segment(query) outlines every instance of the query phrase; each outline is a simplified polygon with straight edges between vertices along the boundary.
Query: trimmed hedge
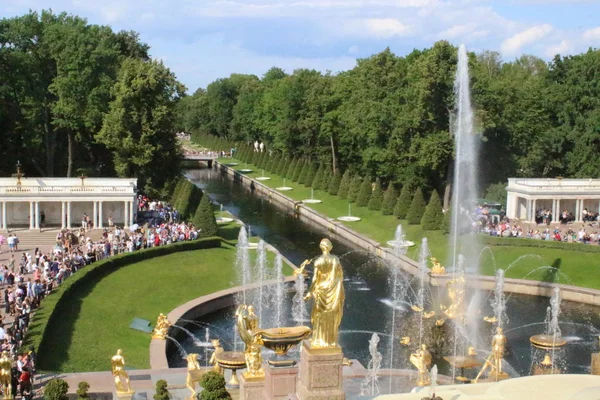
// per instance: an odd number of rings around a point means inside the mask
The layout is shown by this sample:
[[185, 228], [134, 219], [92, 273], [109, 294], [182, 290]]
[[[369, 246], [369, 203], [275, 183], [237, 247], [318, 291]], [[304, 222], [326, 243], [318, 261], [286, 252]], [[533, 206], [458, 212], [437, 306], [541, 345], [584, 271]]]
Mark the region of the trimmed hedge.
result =
[[87, 283], [97, 281], [125, 266], [145, 260], [178, 252], [221, 247], [222, 239], [218, 236], [145, 249], [129, 253], [124, 253], [93, 263], [79, 270], [43, 300], [40, 306], [32, 316], [30, 326], [23, 344], [23, 348], [34, 348], [38, 354], [38, 366], [40, 370], [44, 369], [45, 348], [50, 347], [56, 338], [47, 336], [46, 332], [53, 331], [47, 328], [55, 324], [60, 325], [62, 314], [71, 312], [71, 301], [79, 287], [83, 286]]
[[525, 238], [499, 237], [484, 235], [480, 235], [482, 244], [490, 246], [516, 246], [521, 247], [544, 248], [574, 251], [592, 253], [600, 253], [600, 246], [596, 245], [577, 243], [573, 243], [541, 240], [539, 239]]

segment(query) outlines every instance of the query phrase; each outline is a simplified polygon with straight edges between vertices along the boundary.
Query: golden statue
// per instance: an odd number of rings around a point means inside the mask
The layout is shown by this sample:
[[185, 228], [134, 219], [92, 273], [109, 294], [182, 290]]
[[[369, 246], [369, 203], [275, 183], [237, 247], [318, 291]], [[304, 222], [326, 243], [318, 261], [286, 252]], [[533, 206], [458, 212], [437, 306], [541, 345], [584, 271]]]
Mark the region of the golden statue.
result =
[[214, 351], [209, 361], [209, 364], [213, 365], [213, 369], [214, 371], [223, 375], [223, 370], [219, 365], [217, 361], [218, 356], [222, 353], [224, 352], [224, 348], [220, 345], [220, 340], [218, 339], [214, 339], [210, 341], [213, 346], [214, 350]]
[[338, 347], [338, 330], [342, 319], [345, 296], [343, 282], [343, 271], [338, 257], [330, 254], [332, 247], [331, 241], [327, 239], [322, 239], [320, 245], [323, 254], [314, 261], [314, 270], [312, 283], [305, 298], [306, 301], [312, 297], [314, 301], [311, 317], [311, 322], [313, 326], [312, 335], [310, 342], [311, 348], [334, 348]]
[[437, 275], [441, 274], [445, 274], [445, 267], [441, 265], [441, 264], [437, 259], [436, 257], [431, 257], [430, 259], [432, 263], [431, 273]]
[[201, 379], [202, 371], [200, 365], [198, 361], [198, 354], [189, 353], [186, 358], [188, 371], [186, 381], [186, 387], [192, 391], [190, 398], [195, 398], [196, 394], [195, 386], [198, 381], [199, 383]]
[[169, 329], [172, 325], [164, 314], [160, 313], [159, 317], [158, 317], [156, 325], [154, 328], [152, 335], [152, 339], [160, 339], [165, 340]]
[[12, 370], [13, 360], [6, 351], [2, 351], [0, 358], [0, 384], [2, 388], [4, 395], [3, 399], [13, 399], [12, 390]]
[[111, 358], [111, 366], [112, 374], [114, 378], [117, 394], [130, 394], [134, 391], [131, 389], [129, 376], [125, 370], [125, 361], [123, 355], [123, 351], [119, 348], [116, 355]]
[[489, 374], [489, 378], [496, 380], [504, 379], [508, 378], [508, 375], [502, 371], [502, 362], [504, 357], [507, 340], [502, 328], [498, 327], [492, 341], [492, 350], [490, 356], [486, 360], [481, 370], [473, 382], [477, 382], [488, 367], [492, 368]]
[[254, 379], [255, 380], [264, 378], [264, 371], [262, 367], [262, 360], [261, 349], [262, 344], [261, 335], [257, 333], [258, 329], [258, 318], [254, 312], [252, 305], [241, 304], [236, 311], [236, 315], [238, 332], [242, 340], [245, 344], [245, 357], [247, 370], [243, 375], [246, 380]]
[[463, 271], [460, 271], [456, 277], [448, 282], [447, 287], [448, 298], [450, 299], [450, 306], [446, 308], [442, 307], [446, 316], [451, 319], [459, 318], [463, 321], [465, 317], [464, 314], [463, 305], [465, 293], [466, 279]]
[[400, 344], [404, 346], [408, 346], [411, 342], [411, 338], [409, 336], [405, 336], [400, 339]]
[[429, 373], [429, 369], [432, 361], [432, 357], [430, 353], [427, 348], [427, 344], [422, 344], [420, 349], [411, 354], [410, 358], [410, 362], [416, 367], [418, 372], [417, 386], [425, 386], [430, 385], [431, 381]]

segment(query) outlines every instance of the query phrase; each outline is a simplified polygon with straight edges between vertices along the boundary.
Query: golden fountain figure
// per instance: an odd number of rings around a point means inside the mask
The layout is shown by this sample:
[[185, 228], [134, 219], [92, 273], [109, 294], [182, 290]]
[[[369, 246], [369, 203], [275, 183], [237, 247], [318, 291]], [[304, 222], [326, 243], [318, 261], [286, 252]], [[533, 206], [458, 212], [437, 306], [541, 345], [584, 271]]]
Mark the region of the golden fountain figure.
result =
[[164, 314], [160, 313], [159, 318], [158, 316], [157, 322], [152, 334], [152, 339], [158, 339], [165, 340], [169, 329], [172, 325]]
[[509, 375], [502, 371], [502, 362], [504, 357], [507, 340], [502, 328], [498, 327], [492, 341], [492, 350], [490, 355], [486, 360], [477, 377], [472, 381], [476, 383], [488, 367], [492, 368], [489, 374], [489, 378], [495, 381], [509, 378]]
[[217, 361], [219, 355], [223, 353], [224, 352], [224, 348], [220, 345], [220, 340], [218, 339], [212, 339], [211, 343], [214, 349], [214, 351], [209, 361], [209, 365], [213, 365], [213, 371], [219, 373], [223, 376], [223, 370], [219, 365]]
[[245, 356], [247, 371], [242, 374], [246, 380], [258, 380], [264, 378], [264, 371], [262, 367], [262, 357], [261, 352], [262, 342], [260, 333], [258, 333], [258, 327], [259, 323], [258, 318], [254, 312], [252, 305], [241, 304], [236, 311], [237, 326], [240, 337], [245, 344]]
[[437, 259], [437, 258], [432, 256], [430, 259], [432, 263], [431, 274], [438, 275], [445, 274], [445, 268]]
[[202, 371], [200, 365], [198, 361], [198, 354], [194, 353], [189, 353], [186, 358], [188, 371], [186, 379], [186, 387], [190, 389], [192, 393], [191, 394], [190, 399], [194, 399], [197, 394], [195, 387], [197, 382], [200, 382], [202, 375]]
[[12, 368], [13, 360], [6, 351], [3, 351], [0, 357], [0, 384], [2, 388], [4, 395], [3, 399], [13, 399], [12, 390]]
[[466, 279], [463, 271], [460, 271], [456, 277], [448, 282], [447, 287], [448, 298], [450, 299], [450, 305], [446, 308], [442, 306], [444, 313], [448, 318], [453, 319], [459, 318], [459, 321], [464, 322], [465, 315], [464, 314], [463, 306], [465, 294]]
[[[343, 309], [345, 297], [343, 282], [343, 270], [338, 257], [329, 253], [333, 247], [330, 239], [322, 239], [320, 243], [320, 248], [323, 254], [314, 261], [314, 270], [312, 283], [304, 300], [308, 300], [312, 297], [314, 301], [311, 315], [312, 331], [312, 335], [310, 341], [311, 348], [339, 348], [338, 341], [338, 333], [343, 314]], [[301, 273], [307, 263], [306, 261], [301, 267]]]
[[129, 376], [125, 370], [125, 361], [123, 355], [123, 351], [119, 348], [116, 355], [111, 358], [111, 369], [115, 384], [116, 388], [117, 395], [126, 394], [132, 394], [133, 390], [131, 389]]
[[417, 385], [422, 387], [431, 384], [431, 379], [429, 374], [429, 370], [432, 361], [432, 357], [430, 353], [427, 348], [427, 344], [422, 344], [420, 349], [417, 349], [410, 357], [410, 362], [418, 369], [418, 374]]

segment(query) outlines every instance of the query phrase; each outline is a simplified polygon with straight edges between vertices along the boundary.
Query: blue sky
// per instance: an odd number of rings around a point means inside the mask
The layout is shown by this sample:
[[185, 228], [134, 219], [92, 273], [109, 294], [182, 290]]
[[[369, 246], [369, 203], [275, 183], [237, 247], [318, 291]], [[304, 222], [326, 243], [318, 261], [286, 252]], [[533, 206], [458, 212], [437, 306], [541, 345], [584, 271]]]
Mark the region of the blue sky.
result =
[[464, 42], [471, 51], [491, 50], [500, 51], [506, 61], [525, 53], [549, 59], [555, 54], [575, 54], [600, 45], [600, 0], [253, 0], [1, 0], [0, 17], [9, 17], [22, 14], [30, 10], [52, 9], [56, 12], [65, 11], [86, 17], [89, 22], [109, 25], [118, 30], [124, 29], [139, 31], [142, 40], [150, 45], [152, 56], [163, 60], [191, 92], [233, 72], [261, 75], [272, 66], [279, 66], [290, 72], [297, 68], [311, 68], [336, 72], [352, 68], [357, 58], [367, 57], [389, 46], [396, 54], [403, 55], [415, 48], [424, 48], [441, 39], [446, 39], [457, 45]]

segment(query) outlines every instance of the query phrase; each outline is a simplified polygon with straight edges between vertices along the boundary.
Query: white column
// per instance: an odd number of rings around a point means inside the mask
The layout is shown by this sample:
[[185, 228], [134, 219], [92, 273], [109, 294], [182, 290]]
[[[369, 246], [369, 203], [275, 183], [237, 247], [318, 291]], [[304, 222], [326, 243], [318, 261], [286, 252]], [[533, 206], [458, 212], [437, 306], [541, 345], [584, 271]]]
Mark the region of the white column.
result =
[[576, 199], [574, 214], [575, 218], [575, 222], [579, 222], [580, 220], [580, 200], [578, 199]]
[[40, 217], [39, 202], [35, 202], [35, 229], [39, 229], [40, 227]]
[[93, 227], [96, 228], [98, 227], [98, 203], [97, 201], [93, 201], [93, 222]]
[[3, 230], [7, 230], [7, 202], [2, 202], [2, 228]]
[[560, 199], [557, 199], [556, 202], [556, 222], [560, 222], [561, 214], [561, 212]]
[[98, 224], [98, 228], [103, 228], [103, 201], [99, 201], [99, 206], [98, 204], [99, 211]]
[[124, 201], [124, 212], [123, 227], [127, 226], [128, 220], [128, 207], [129, 209], [128, 202], [126, 201]]
[[130, 212], [129, 213], [129, 224], [130, 226], [133, 225], [134, 221], [134, 203], [135, 202], [131, 201], [129, 203]]
[[532, 206], [532, 221], [535, 222], [536, 218], [537, 205], [536, 207], [537, 200], [535, 199], [531, 201], [533, 202]]
[[66, 222], [66, 226], [69, 230], [71, 227], [71, 201], [67, 201], [67, 205]]
[[64, 201], [62, 201], [61, 204], [61, 229], [64, 229], [66, 226], [66, 221], [65, 223], [66, 217], [65, 215], [66, 211], [66, 206]]
[[34, 229], [35, 217], [34, 204], [33, 202], [29, 202], [29, 229]]

